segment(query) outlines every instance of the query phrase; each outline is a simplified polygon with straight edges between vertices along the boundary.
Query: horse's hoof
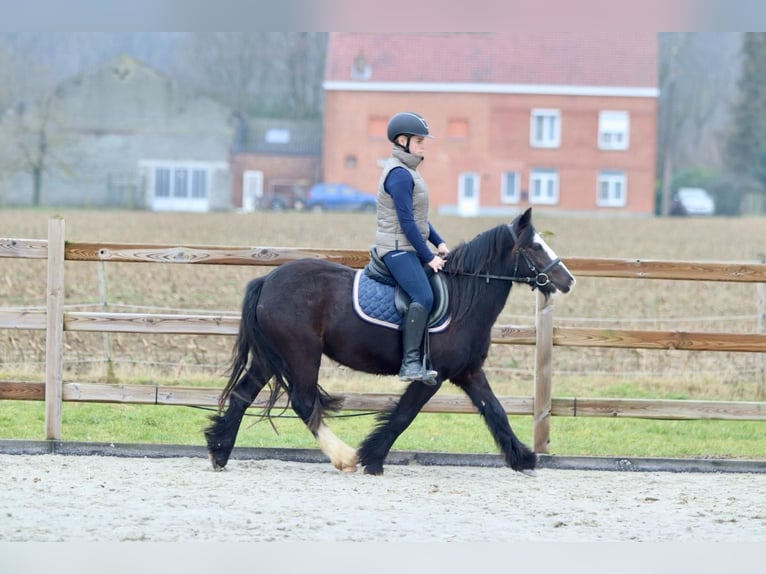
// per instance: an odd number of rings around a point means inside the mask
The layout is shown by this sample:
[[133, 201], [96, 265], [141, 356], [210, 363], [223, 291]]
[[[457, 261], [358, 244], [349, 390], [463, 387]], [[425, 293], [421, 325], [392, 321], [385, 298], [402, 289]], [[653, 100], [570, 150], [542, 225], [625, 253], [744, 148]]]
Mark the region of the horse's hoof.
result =
[[220, 464], [214, 459], [212, 455], [210, 455], [209, 458], [211, 465], [213, 470], [217, 472], [224, 471], [225, 469], [225, 464], [227, 463]]
[[335, 468], [341, 472], [346, 473], [352, 473], [356, 472], [357, 468], [357, 461], [355, 456], [351, 460], [341, 461], [334, 465]]
[[358, 458], [356, 452], [352, 450], [343, 457], [333, 462], [333, 466], [339, 471], [345, 473], [353, 473], [357, 471]]
[[523, 475], [529, 477], [535, 478], [539, 475], [537, 475], [537, 471], [534, 469], [523, 469], [518, 471], [519, 472]]

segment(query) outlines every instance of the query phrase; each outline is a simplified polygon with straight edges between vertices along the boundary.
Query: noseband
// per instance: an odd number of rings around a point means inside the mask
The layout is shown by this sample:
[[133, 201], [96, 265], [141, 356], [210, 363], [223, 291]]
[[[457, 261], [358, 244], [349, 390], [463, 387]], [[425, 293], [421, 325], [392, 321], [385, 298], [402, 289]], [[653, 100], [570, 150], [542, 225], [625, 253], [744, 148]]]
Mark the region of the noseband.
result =
[[[550, 279], [548, 275], [549, 271], [561, 263], [561, 258], [557, 257], [549, 262], [542, 270], [538, 271], [526, 248], [518, 248], [514, 274], [518, 272], [519, 256], [523, 257], [531, 273], [536, 275], [533, 277], [527, 277], [520, 279], [515, 278], [510, 280], [524, 282], [530, 284], [533, 290], [537, 287], [542, 287], [550, 283]], [[517, 235], [512, 226], [508, 226], [515, 245], [518, 239]]]
[[[454, 273], [455, 274], [467, 275], [485, 279], [488, 284], [490, 280], [499, 280], [529, 284], [532, 290], [548, 285], [551, 282], [548, 273], [555, 267], [561, 263], [561, 258], [557, 257], [547, 264], [543, 269], [538, 271], [533, 261], [526, 248], [518, 248], [517, 253], [516, 262], [514, 268], [514, 275], [497, 275], [486, 273]], [[518, 270], [521, 257], [522, 257], [533, 276], [518, 276]], [[515, 245], [518, 241], [518, 237], [512, 226], [508, 227]], [[453, 273], [449, 270], [444, 270], [448, 273]]]

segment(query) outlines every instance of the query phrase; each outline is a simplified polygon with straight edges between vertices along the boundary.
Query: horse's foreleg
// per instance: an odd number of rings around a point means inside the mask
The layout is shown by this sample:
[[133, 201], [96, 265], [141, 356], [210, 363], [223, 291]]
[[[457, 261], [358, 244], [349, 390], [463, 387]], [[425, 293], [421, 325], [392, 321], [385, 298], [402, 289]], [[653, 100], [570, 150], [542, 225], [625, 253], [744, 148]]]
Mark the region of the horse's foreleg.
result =
[[411, 423], [422, 408], [437, 391], [440, 385], [427, 385], [419, 381], [414, 381], [407, 388], [396, 405], [390, 410], [382, 412], [378, 415], [376, 427], [364, 440], [358, 451], [359, 461], [364, 468], [366, 474], [378, 475], [383, 474], [383, 464], [391, 448], [398, 437]]
[[265, 378], [253, 368], [246, 372], [232, 392], [229, 399], [229, 404], [223, 415], [214, 415], [210, 417], [212, 424], [204, 430], [209, 456], [214, 470], [223, 470], [227, 463], [234, 446], [240, 425], [245, 412], [265, 384]]
[[497, 445], [501, 451], [507, 464], [513, 469], [528, 474], [537, 466], [537, 456], [522, 442], [515, 435], [510, 425], [506, 412], [492, 390], [482, 368], [478, 370], [453, 379], [454, 383], [465, 391], [484, 419]]

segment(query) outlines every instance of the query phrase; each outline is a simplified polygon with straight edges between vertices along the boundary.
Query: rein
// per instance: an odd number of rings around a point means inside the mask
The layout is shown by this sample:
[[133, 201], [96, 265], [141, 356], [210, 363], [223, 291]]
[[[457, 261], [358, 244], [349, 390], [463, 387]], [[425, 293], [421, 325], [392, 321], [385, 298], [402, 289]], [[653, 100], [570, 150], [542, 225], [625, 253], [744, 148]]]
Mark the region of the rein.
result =
[[[527, 252], [526, 248], [519, 248], [517, 251], [516, 263], [514, 269], [514, 275], [499, 275], [477, 272], [472, 273], [462, 272], [457, 272], [446, 269], [443, 271], [452, 275], [460, 275], [474, 277], [483, 279], [488, 283], [492, 280], [498, 280], [523, 283], [529, 284], [532, 290], [550, 284], [550, 279], [547, 273], [553, 268], [561, 263], [561, 258], [557, 257], [545, 266], [542, 270], [538, 271], [533, 261]], [[517, 275], [521, 256], [523, 258], [533, 276], [521, 276]], [[508, 227], [515, 245], [518, 239], [517, 235], [511, 226]]]

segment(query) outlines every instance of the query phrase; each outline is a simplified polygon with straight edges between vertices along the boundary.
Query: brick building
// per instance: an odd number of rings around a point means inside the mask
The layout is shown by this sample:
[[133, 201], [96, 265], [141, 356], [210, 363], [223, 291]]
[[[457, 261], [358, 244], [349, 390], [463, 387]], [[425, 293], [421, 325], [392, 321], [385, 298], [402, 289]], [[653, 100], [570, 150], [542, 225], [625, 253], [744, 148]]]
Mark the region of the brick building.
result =
[[384, 131], [389, 117], [400, 111], [414, 111], [426, 117], [434, 138], [427, 143], [426, 159], [420, 168], [431, 190], [431, 207], [441, 212], [468, 215], [514, 212], [530, 204], [545, 211], [653, 214], [654, 195], [658, 85], [657, 70], [657, 38], [655, 33], [442, 33], [402, 34], [330, 33], [324, 86], [325, 104], [322, 171], [325, 182], [344, 182], [363, 190], [375, 193], [381, 164], [391, 150]]

